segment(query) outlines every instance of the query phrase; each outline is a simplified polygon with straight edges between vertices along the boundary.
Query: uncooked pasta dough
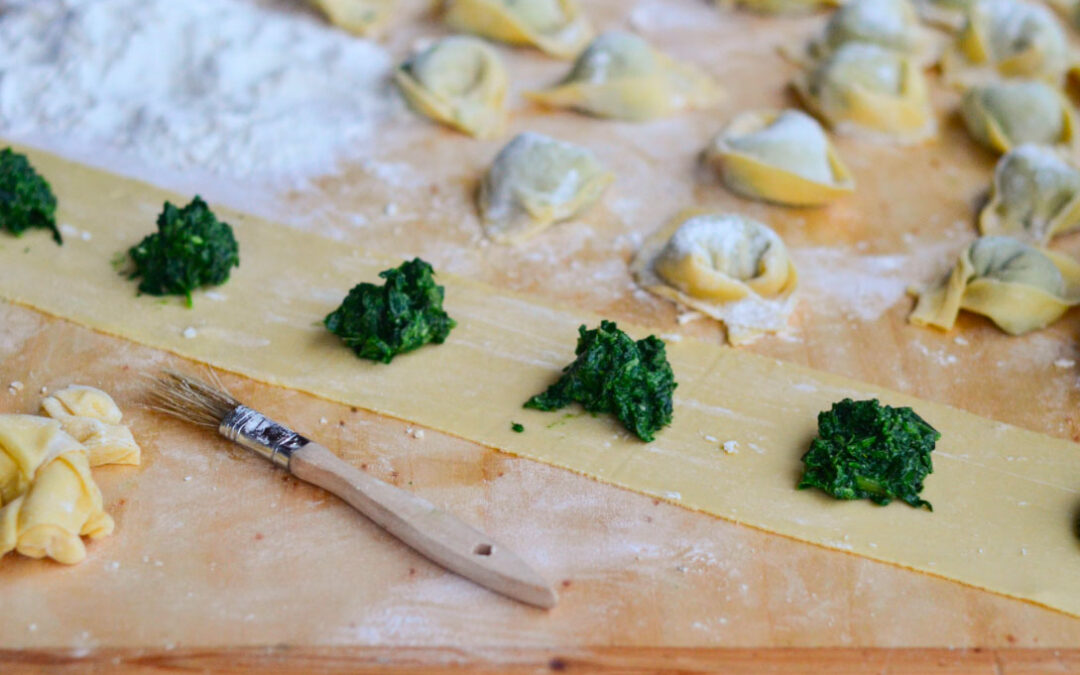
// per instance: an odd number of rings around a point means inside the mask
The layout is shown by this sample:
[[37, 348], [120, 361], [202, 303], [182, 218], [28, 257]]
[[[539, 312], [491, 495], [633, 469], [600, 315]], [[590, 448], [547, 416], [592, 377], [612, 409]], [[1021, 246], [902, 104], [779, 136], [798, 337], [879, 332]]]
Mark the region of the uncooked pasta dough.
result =
[[632, 262], [632, 270], [639, 285], [651, 292], [721, 321], [732, 344], [747, 344], [768, 333], [783, 332], [794, 304], [792, 295], [797, 282], [797, 275], [783, 242], [775, 232], [763, 224], [740, 215], [689, 211], [680, 214], [646, 240]]
[[477, 200], [485, 233], [494, 240], [501, 242], [517, 242], [534, 235], [554, 223], [574, 217], [592, 205], [614, 179], [614, 175], [603, 167], [592, 152], [584, 148], [533, 132], [526, 132], [515, 137], [499, 153], [481, 182]]
[[720, 6], [735, 6], [762, 13], [803, 13], [824, 7], [829, 7], [841, 4], [845, 0], [718, 0], [716, 4]]
[[395, 71], [395, 80], [410, 104], [424, 115], [479, 138], [493, 138], [502, 133], [506, 118], [504, 103], [507, 87], [507, 75], [499, 55], [482, 40], [466, 36], [451, 36], [440, 40], [409, 59]]
[[121, 423], [122, 413], [111, 397], [102, 390], [82, 385], [72, 385], [45, 398], [42, 403], [42, 409], [47, 415], [60, 422], [64, 430], [84, 446], [91, 467], [113, 464], [139, 465], [142, 451], [135, 441], [129, 428]]
[[1010, 151], [1000, 159], [995, 170], [990, 200], [981, 212], [979, 220], [980, 231], [985, 235], [1002, 234], [1046, 245], [1055, 235], [1072, 231], [1080, 227], [1080, 170], [1054, 149], [1032, 144], [1024, 144]]
[[37, 558], [48, 557], [65, 564], [74, 564], [84, 560], [86, 553], [81, 537], [99, 538], [113, 532], [113, 519], [103, 511], [101, 492], [91, 475], [85, 448], [61, 429], [59, 423], [45, 418], [26, 415], [0, 415], [0, 454], [8, 458], [7, 477], [0, 466], [0, 482], [11, 486], [10, 473], [17, 473], [16, 481], [21, 481], [22, 490], [13, 492], [14, 498], [5, 501], [0, 509], [0, 557], [13, 550], [25, 556]]
[[390, 18], [395, 5], [396, 0], [311, 0], [328, 17], [332, 23], [352, 33], [363, 36], [379, 32]]
[[511, 44], [534, 46], [551, 55], [563, 58], [572, 58], [578, 55], [593, 36], [593, 28], [576, 0], [448, 0], [445, 7], [445, 19], [448, 25], [457, 30], [472, 33]]
[[1069, 66], [1068, 42], [1063, 29], [1053, 14], [1046, 7], [1024, 0], [981, 0], [966, 7], [964, 26], [942, 57], [942, 67], [945, 80], [963, 88], [977, 82], [1003, 77], [1036, 78], [1055, 86], [1061, 86]]
[[1075, 115], [1065, 97], [1051, 86], [1036, 80], [1016, 80], [1012, 81], [998, 81], [972, 87], [965, 93], [961, 110], [966, 127], [973, 138], [988, 148], [1000, 152], [1006, 152], [1017, 144], [1030, 143], [1045, 145], [1072, 145], [1075, 138]]
[[[0, 296], [82, 324], [263, 381], [384, 413], [764, 530], [906, 567], [1080, 615], [1080, 575], [1061, 573], [1076, 565], [1075, 512], [1080, 496], [1080, 451], [1075, 444], [989, 421], [955, 409], [809, 369], [691, 339], [670, 342], [666, 349], [677, 380], [674, 420], [651, 444], [642, 443], [605, 417], [577, 416], [551, 426], [548, 413], [520, 408], [520, 403], [555, 381], [571, 357], [579, 324], [596, 325], [598, 317], [547, 306], [448, 275], [438, 275], [446, 290], [446, 309], [460, 324], [443, 345], [401, 356], [390, 366], [358, 360], [318, 323], [357, 281], [376, 281], [378, 272], [395, 263], [334, 241], [216, 207], [233, 226], [247, 257], [227, 286], [187, 306], [141, 295], [107, 263], [111, 256], [137, 242], [164, 200], [183, 201], [183, 197], [71, 163], [37, 151], [19, 148], [50, 181], [60, 201], [58, 219], [93, 234], [57, 248], [43, 231], [25, 235], [17, 245], [0, 248]], [[801, 455], [816, 432], [816, 414], [848, 396], [910, 406], [942, 433], [923, 496], [934, 504], [934, 513], [901, 505], [882, 507], [866, 502], [839, 502], [817, 491], [796, 491]], [[711, 437], [733, 441], [748, 451], [727, 455]], [[643, 339], [649, 331], [626, 325], [633, 336]], [[525, 433], [511, 431], [511, 420], [525, 425]], [[198, 330], [196, 337], [183, 337], [190, 326]]]
[[64, 453], [81, 450], [79, 443], [63, 431], [59, 423], [46, 418], [29, 415], [2, 415], [0, 419], [0, 484], [0, 507], [25, 494], [29, 488], [38, 469], [47, 462]]
[[706, 151], [705, 158], [717, 167], [726, 185], [735, 192], [748, 197], [793, 206], [817, 206], [826, 204], [853, 191], [855, 185], [853, 177], [817, 121], [804, 113], [794, 110], [778, 111], [756, 111], [739, 114], [714, 140]]
[[41, 405], [50, 418], [30, 415], [0, 414], [0, 557], [13, 550], [30, 557], [48, 557], [65, 564], [82, 562], [87, 553], [80, 537], [100, 538], [111, 533], [114, 526], [112, 519], [103, 509], [101, 492], [90, 473], [90, 467], [108, 464], [139, 464], [140, 450], [128, 428], [120, 424], [122, 413], [108, 394], [92, 387], [72, 385], [46, 398]]
[[811, 43], [811, 52], [819, 58], [849, 43], [869, 43], [907, 55], [922, 63], [931, 62], [935, 56], [931, 36], [920, 26], [918, 14], [909, 0], [852, 0], [833, 14], [820, 37]]
[[844, 44], [817, 63], [795, 82], [796, 89], [807, 106], [818, 114], [837, 132], [899, 143], [910, 143], [923, 140], [935, 134], [936, 124], [928, 96], [928, 86], [920, 67], [912, 58], [874, 44], [852, 42]]
[[1059, 12], [1063, 18], [1075, 27], [1080, 27], [1080, 0], [1047, 0], [1049, 5]]
[[568, 75], [559, 84], [544, 90], [524, 93], [529, 98], [546, 106], [571, 108], [592, 115], [634, 121], [644, 121], [690, 109], [706, 108], [718, 103], [721, 90], [711, 77], [695, 65], [678, 61], [658, 51], [638, 35], [613, 30], [596, 37], [578, 58]]
[[918, 302], [910, 317], [912, 323], [948, 330], [954, 325], [958, 312], [962, 309], [986, 316], [1009, 334], [1018, 335], [1045, 327], [1060, 318], [1069, 307], [1080, 303], [1080, 264], [1066, 256], [1049, 250], [1035, 248], [1013, 238], [1004, 236], [987, 236], [977, 240], [961, 253], [954, 268], [948, 276], [920, 293]]
[[966, 13], [969, 7], [979, 0], [914, 0], [917, 9], [921, 18], [928, 23], [944, 29], [956, 31], [964, 25]]

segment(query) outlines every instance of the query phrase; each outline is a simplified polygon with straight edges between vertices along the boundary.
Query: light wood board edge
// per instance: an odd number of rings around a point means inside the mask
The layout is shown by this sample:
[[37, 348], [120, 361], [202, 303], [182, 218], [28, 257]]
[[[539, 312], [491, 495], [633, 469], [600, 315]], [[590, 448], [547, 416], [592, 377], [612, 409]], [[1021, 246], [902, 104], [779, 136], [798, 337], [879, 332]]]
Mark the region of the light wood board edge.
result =
[[676, 648], [604, 647], [569, 649], [357, 647], [279, 647], [213, 648], [63, 650], [0, 650], [0, 673], [80, 673], [103, 672], [138, 673], [184, 672], [334, 673], [463, 671], [510, 673], [693, 673], [720, 672], [730, 675], [841, 673], [845, 674], [1016, 675], [1080, 672], [1080, 650], [1031, 649], [803, 648]]

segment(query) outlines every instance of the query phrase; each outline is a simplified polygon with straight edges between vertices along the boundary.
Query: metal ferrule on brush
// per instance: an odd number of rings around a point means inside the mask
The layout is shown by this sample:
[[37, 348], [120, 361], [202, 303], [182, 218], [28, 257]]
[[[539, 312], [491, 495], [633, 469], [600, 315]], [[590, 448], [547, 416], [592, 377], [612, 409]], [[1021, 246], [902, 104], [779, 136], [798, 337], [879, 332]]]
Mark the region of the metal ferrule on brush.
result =
[[219, 433], [230, 440], [250, 449], [280, 467], [288, 469], [292, 454], [309, 443], [308, 439], [268, 418], [257, 411], [241, 405], [235, 408], [222, 419], [219, 426]]

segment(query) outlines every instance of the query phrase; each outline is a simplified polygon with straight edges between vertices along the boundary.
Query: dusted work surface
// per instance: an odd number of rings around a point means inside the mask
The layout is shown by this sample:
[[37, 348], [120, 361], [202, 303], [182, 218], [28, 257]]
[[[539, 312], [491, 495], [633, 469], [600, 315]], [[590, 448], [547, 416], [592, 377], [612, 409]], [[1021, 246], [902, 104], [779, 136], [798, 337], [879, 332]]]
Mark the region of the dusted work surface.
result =
[[[18, 308], [3, 306], [0, 378], [25, 382], [22, 394], [2, 397], [4, 412], [35, 408], [38, 388], [82, 381], [117, 393], [148, 453], [144, 469], [99, 472], [109, 508], [119, 517], [117, 535], [91, 546], [91, 560], [73, 570], [10, 557], [2, 561], [4, 605], [18, 592], [30, 612], [15, 613], [0, 634], [4, 647], [189, 647], [224, 645], [444, 645], [566, 648], [603, 644], [694, 647], [724, 645], [986, 646], [1079, 644], [1080, 628], [1076, 620], [954, 584], [756, 532], [428, 431], [415, 439], [405, 425], [297, 394], [227, 378], [230, 387], [264, 411], [316, 436], [352, 461], [454, 510], [520, 551], [560, 586], [562, 605], [548, 615], [512, 605], [431, 567], [324, 495], [279, 475], [200, 432], [135, 410], [139, 373], [175, 359]], [[934, 275], [973, 233], [971, 207], [988, 184], [991, 162], [951, 122], [941, 143], [907, 151], [843, 141], [839, 145], [860, 181], [857, 196], [826, 211], [788, 211], [745, 202], [726, 194], [707, 172], [694, 172], [694, 155], [732, 114], [745, 106], [782, 103], [781, 86], [792, 71], [770, 52], [775, 43], [807, 32], [817, 20], [779, 21], [719, 15], [687, 1], [669, 16], [694, 20], [644, 32], [678, 55], [711, 64], [733, 95], [721, 110], [644, 125], [606, 123], [562, 113], [545, 115], [516, 102], [515, 130], [534, 128], [595, 147], [620, 178], [595, 212], [581, 222], [560, 226], [518, 250], [482, 245], [469, 202], [472, 182], [499, 145], [478, 143], [406, 118], [378, 166], [357, 166], [319, 184], [320, 194], [295, 193], [280, 218], [392, 255], [422, 254], [443, 269], [619, 319], [716, 340], [708, 321], [677, 328], [670, 305], [632, 292], [625, 262], [639, 239], [688, 202], [743, 210], [772, 224], [791, 245], [804, 282], [791, 336], [755, 344], [754, 350], [951, 404], [989, 417], [1066, 438], [1074, 434], [1075, 367], [1054, 365], [1075, 358], [1076, 316], [1028, 338], [1006, 338], [982, 320], [966, 317], [950, 336], [905, 326], [904, 287]], [[506, 52], [524, 87], [555, 77], [565, 66], [524, 52]], [[603, 25], [627, 25], [621, 2], [589, 5]], [[303, 593], [297, 592], [297, 570], [304, 570]], [[763, 38], [760, 29], [775, 26], [776, 37]], [[941, 94], [942, 112], [953, 102]]]
[[[3, 306], [5, 368], [30, 375], [21, 394], [5, 397], [5, 409], [32, 410], [42, 385], [54, 389], [73, 380], [111, 389], [145, 450], [143, 468], [95, 471], [118, 527], [113, 537], [89, 544], [89, 560], [74, 569], [10, 556], [0, 562], [4, 580], [3, 647], [64, 648], [64, 654], [91, 655], [98, 647], [169, 652], [235, 646], [327, 647], [368, 646], [384, 657], [386, 646], [455, 646], [459, 658], [485, 660], [485, 648], [580, 650], [606, 645], [690, 648], [712, 646], [1075, 646], [1080, 644], [1076, 619], [927, 576], [748, 529], [527, 460], [513, 458], [428, 430], [418, 439], [406, 424], [227, 375], [224, 382], [236, 395], [272, 416], [320, 438], [354, 464], [451, 509], [521, 553], [559, 587], [561, 605], [545, 613], [504, 600], [427, 563], [336, 500], [279, 472], [214, 436], [137, 409], [141, 386], [136, 373], [185, 361], [16, 307]], [[452, 652], [414, 652], [410, 658], [454, 659]]]
[[165, 652], [103, 649], [77, 659], [52, 651], [0, 652], [0, 662], [18, 666], [28, 672], [93, 672], [101, 670], [155, 673], [185, 671], [285, 673], [425, 673], [439, 670], [511, 674], [552, 672], [593, 673], [705, 673], [722, 672], [726, 675], [758, 675], [763, 672], [791, 675], [816, 675], [828, 671], [848, 674], [915, 673], [922, 675], [1030, 675], [1075, 671], [1080, 665], [1080, 651], [1024, 649], [980, 650], [922, 649], [780, 648], [761, 649], [610, 647], [558, 649], [500, 648], [298, 648], [281, 646], [268, 648], [176, 649]]
[[[28, 238], [24, 247], [0, 249], [0, 297], [115, 335], [252, 378], [398, 418], [771, 532], [892, 563], [1027, 600], [1080, 617], [1080, 577], [1059, 574], [1073, 564], [1080, 549], [1073, 533], [1080, 497], [1080, 446], [825, 373], [694, 339], [672, 340], [666, 350], [679, 385], [673, 400], [679, 414], [654, 442], [644, 444], [606, 417], [522, 410], [521, 403], [553, 382], [570, 357], [576, 327], [600, 323], [597, 317], [556, 309], [445, 274], [445, 308], [459, 323], [444, 344], [397, 357], [391, 365], [360, 360], [319, 324], [356, 280], [376, 281], [379, 271], [394, 264], [337, 241], [220, 209], [219, 216], [233, 223], [236, 237], [248, 261], [218, 290], [197, 294], [191, 308], [178, 298], [133, 297], [132, 281], [104, 262], [142, 235], [147, 217], [176, 195], [41, 153], [29, 152], [33, 164], [51, 178], [61, 206], [57, 217], [89, 235], [60, 248]], [[937, 509], [883, 508], [864, 502], [837, 502], [816, 491], [794, 491], [801, 467], [797, 461], [815, 434], [816, 414], [842, 398], [881, 398], [886, 404], [913, 406], [942, 433], [934, 456], [935, 472], [921, 495]], [[520, 434], [510, 429], [514, 421], [525, 424]]]

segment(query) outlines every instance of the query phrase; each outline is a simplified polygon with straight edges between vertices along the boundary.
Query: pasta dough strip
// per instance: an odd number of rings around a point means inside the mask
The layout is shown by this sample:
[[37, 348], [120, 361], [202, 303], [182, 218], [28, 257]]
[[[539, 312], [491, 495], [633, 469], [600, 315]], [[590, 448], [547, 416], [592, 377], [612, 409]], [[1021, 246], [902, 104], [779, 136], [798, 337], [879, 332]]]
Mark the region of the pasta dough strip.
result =
[[[1073, 523], [1080, 500], [1080, 449], [1077, 445], [829, 374], [686, 338], [668, 346], [678, 383], [674, 423], [648, 445], [631, 438], [609, 417], [567, 417], [520, 408], [519, 403], [546, 387], [572, 358], [578, 324], [595, 324], [599, 319], [498, 292], [481, 284], [444, 275], [447, 311], [460, 323], [444, 345], [427, 347], [396, 359], [391, 366], [359, 360], [317, 323], [354, 284], [395, 263], [333, 241], [220, 208], [217, 213], [236, 228], [243, 261], [228, 284], [216, 289], [224, 300], [196, 293], [193, 308], [147, 296], [136, 297], [134, 284], [116, 273], [107, 262], [150, 230], [163, 201], [177, 195], [24, 148], [33, 163], [52, 183], [60, 203], [59, 220], [92, 233], [89, 241], [73, 238], [58, 248], [43, 233], [0, 238], [0, 296], [90, 327], [263, 381], [394, 416], [763, 530], [928, 573], [1080, 616], [1080, 575], [1074, 574], [1080, 550]], [[837, 502], [817, 491], [794, 490], [801, 468], [799, 459], [816, 430], [816, 414], [844, 396], [878, 397], [890, 405], [911, 405], [943, 434], [923, 496], [935, 505], [933, 513], [896, 504], [882, 508], [866, 502]], [[725, 454], [711, 438], [739, 442], [739, 454]], [[510, 431], [511, 420], [525, 424], [524, 434]], [[194, 339], [182, 336], [188, 326], [198, 331]], [[626, 326], [636, 338], [648, 331]]]

